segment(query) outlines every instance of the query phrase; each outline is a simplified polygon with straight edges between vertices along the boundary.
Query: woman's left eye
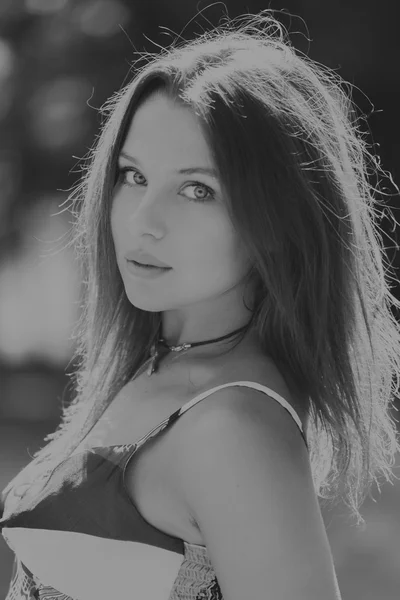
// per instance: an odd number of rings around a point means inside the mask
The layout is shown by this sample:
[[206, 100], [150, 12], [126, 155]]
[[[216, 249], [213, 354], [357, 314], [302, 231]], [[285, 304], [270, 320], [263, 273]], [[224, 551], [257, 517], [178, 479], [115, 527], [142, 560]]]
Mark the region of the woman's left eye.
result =
[[193, 197], [194, 201], [200, 202], [204, 202], [209, 201], [215, 198], [215, 194], [214, 190], [213, 190], [204, 184], [199, 182], [194, 181], [194, 182], [188, 184], [184, 187], [202, 188], [206, 191], [204, 192], [209, 195], [207, 197], [203, 196], [199, 197], [198, 196], [194, 198]]
[[[197, 181], [193, 181], [185, 185], [184, 188], [190, 187], [195, 188], [202, 188], [204, 193], [208, 195], [196, 196], [192, 198], [195, 202], [206, 202], [211, 200], [215, 198], [215, 191], [211, 188], [202, 183]], [[118, 180], [122, 179], [123, 183], [124, 183], [131, 187], [135, 187], [135, 185], [143, 185], [143, 183], [128, 183], [126, 179], [126, 174], [131, 172], [135, 175], [137, 172], [142, 177], [143, 177], [138, 170], [131, 167], [123, 167], [118, 169]]]

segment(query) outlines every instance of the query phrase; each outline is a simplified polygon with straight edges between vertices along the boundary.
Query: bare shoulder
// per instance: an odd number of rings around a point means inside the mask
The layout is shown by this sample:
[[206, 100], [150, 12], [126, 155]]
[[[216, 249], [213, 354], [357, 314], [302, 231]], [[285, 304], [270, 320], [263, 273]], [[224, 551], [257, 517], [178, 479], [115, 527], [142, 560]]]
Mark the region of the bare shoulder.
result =
[[[179, 440], [179, 446], [193, 449], [195, 439], [201, 446], [205, 439], [226, 448], [228, 444], [247, 438], [252, 439], [252, 446], [257, 441], [270, 451], [274, 451], [277, 464], [286, 460], [302, 461], [304, 471], [309, 471], [309, 460], [308, 451], [298, 425], [294, 418], [276, 398], [265, 391], [248, 386], [230, 386], [215, 391], [192, 409], [194, 414], [188, 418]], [[292, 396], [284, 382], [267, 375], [253, 366], [250, 376], [241, 370], [240, 377], [231, 377], [231, 381], [250, 381], [261, 384], [270, 390], [279, 394], [298, 414], [304, 431], [306, 421], [304, 413]]]
[[[305, 432], [308, 422], [308, 400], [306, 396], [300, 393], [289, 370], [277, 365], [272, 358], [257, 352], [247, 352], [234, 357], [225, 364], [216, 380], [216, 384], [238, 381], [247, 381], [257, 383], [276, 392], [295, 410], [299, 417]], [[213, 394], [212, 404], [230, 404], [233, 408], [234, 402], [232, 398], [236, 397], [242, 409], [246, 411], [246, 405], [251, 406], [246, 402], [246, 398], [260, 398], [260, 402], [275, 405], [275, 412], [284, 414], [284, 410], [276, 400], [262, 391], [245, 386], [228, 387], [218, 394], [219, 401]], [[204, 404], [203, 410], [208, 412], [208, 405]], [[235, 395], [229, 392], [235, 389]]]
[[261, 598], [280, 600], [291, 598], [298, 600], [340, 600], [340, 596], [332, 556], [314, 488], [307, 449], [295, 423], [287, 411], [280, 410], [277, 402], [266, 402], [260, 393], [251, 388], [229, 387], [213, 393], [213, 402], [195, 419], [188, 422], [182, 442], [184, 447], [175, 458], [176, 484], [200, 530], [216, 573], [225, 600], [255, 600]]

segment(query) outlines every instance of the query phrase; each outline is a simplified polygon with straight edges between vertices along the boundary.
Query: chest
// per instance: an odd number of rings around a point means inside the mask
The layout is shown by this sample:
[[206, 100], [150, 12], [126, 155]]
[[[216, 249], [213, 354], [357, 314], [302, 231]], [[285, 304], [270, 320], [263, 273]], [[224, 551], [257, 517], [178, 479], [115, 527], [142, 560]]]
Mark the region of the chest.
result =
[[[139, 441], [176, 411], [199, 394], [213, 387], [229, 381], [242, 380], [252, 380], [270, 387], [294, 404], [293, 399], [283, 378], [275, 367], [265, 360], [260, 363], [256, 361], [242, 359], [235, 368], [219, 368], [216, 372], [198, 365], [184, 373], [167, 372], [163, 379], [149, 378], [146, 371], [129, 383], [120, 391], [75, 452], [98, 445], [105, 446], [131, 444]], [[188, 419], [196, 418], [196, 412], [205, 403], [201, 402], [189, 410], [166, 429], [147, 439], [131, 457], [125, 470], [125, 483], [132, 501], [141, 516], [154, 527], [164, 532], [193, 544], [205, 546], [200, 532], [193, 520], [187, 505], [174, 489], [172, 471], [172, 459], [175, 455]]]
[[[86, 437], [75, 450], [74, 454], [95, 446], [107, 446], [136, 443], [171, 415], [203, 390], [213, 386], [213, 378], [211, 374], [197, 372], [197, 377], [192, 374], [191, 383], [185, 384], [183, 379], [179, 379], [179, 384], [164, 380], [164, 384], [147, 377], [146, 373], [126, 385], [114, 399]], [[172, 448], [179, 444], [179, 435], [185, 423], [179, 418], [174, 424], [146, 440], [131, 457], [125, 470], [125, 483], [132, 501], [142, 517], [154, 527], [166, 533], [195, 544], [204, 545], [200, 532], [193, 522], [187, 506], [174, 489], [171, 476]], [[185, 418], [191, 416], [189, 410]], [[197, 383], [193, 387], [193, 379]]]

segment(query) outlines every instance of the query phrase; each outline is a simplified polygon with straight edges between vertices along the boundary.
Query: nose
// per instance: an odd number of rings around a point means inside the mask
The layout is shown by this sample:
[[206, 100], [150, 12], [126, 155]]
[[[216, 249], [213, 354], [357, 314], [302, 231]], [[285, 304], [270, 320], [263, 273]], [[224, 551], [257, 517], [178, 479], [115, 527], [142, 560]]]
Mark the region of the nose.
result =
[[136, 234], [139, 233], [147, 233], [153, 231], [160, 231], [164, 228], [165, 218], [166, 204], [162, 199], [160, 191], [150, 191], [148, 187], [146, 191], [141, 197], [139, 202], [133, 203], [133, 207], [128, 218], [128, 225], [130, 230], [134, 229]]

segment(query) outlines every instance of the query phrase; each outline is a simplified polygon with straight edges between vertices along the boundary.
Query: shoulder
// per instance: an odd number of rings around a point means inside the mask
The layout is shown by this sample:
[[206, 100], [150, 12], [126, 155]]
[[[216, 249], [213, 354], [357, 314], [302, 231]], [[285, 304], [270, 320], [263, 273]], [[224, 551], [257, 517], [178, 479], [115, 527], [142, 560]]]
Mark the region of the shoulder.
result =
[[[279, 395], [298, 415], [304, 433], [308, 423], [308, 406], [305, 398], [295, 390], [293, 379], [287, 371], [283, 373], [269, 357], [249, 353], [229, 361], [207, 382], [207, 386], [199, 390], [203, 392], [226, 383], [240, 381], [257, 383], [267, 388], [262, 390], [248, 386], [229, 386], [213, 392], [190, 409], [190, 414], [181, 430], [190, 439], [196, 430], [201, 437], [205, 428], [215, 429], [221, 436], [224, 431], [227, 436], [235, 426], [241, 429], [256, 427], [261, 429], [260, 433], [263, 438], [269, 432], [269, 438], [278, 437], [282, 444], [293, 442], [295, 448], [299, 445], [304, 448], [308, 460], [307, 449], [296, 421], [282, 403], [274, 397], [274, 393]], [[180, 441], [179, 445], [186, 442]], [[256, 432], [250, 432], [251, 436]]]
[[299, 600], [339, 599], [329, 545], [313, 484], [308, 453], [297, 425], [285, 409], [273, 399], [254, 389], [246, 387], [229, 387], [213, 393], [211, 402], [202, 401], [203, 408], [196, 419], [188, 419], [180, 450], [174, 458], [175, 481], [176, 487], [199, 527], [223, 593], [225, 600], [257, 599], [265, 596], [266, 588], [272, 599], [295, 598]]
[[[268, 356], [255, 352], [240, 355], [227, 363], [215, 379], [215, 385], [232, 381], [251, 381], [265, 386], [281, 396], [295, 410], [299, 417], [305, 432], [308, 422], [308, 398], [299, 392], [289, 371], [281, 366], [279, 368], [273, 359]], [[248, 404], [245, 398], [253, 398], [256, 403], [258, 397], [260, 405], [267, 404], [274, 408], [270, 409], [279, 414], [286, 415], [287, 411], [272, 397], [265, 392], [250, 387], [236, 386], [221, 390], [218, 394], [218, 401], [213, 393], [212, 401], [204, 405], [204, 411], [208, 410], [208, 405], [222, 404], [227, 403], [227, 407], [235, 405], [235, 396], [239, 404], [238, 408], [246, 411], [247, 406], [254, 405], [254, 402]], [[292, 418], [288, 414], [288, 419]]]
[[[190, 410], [194, 413], [181, 430], [180, 447], [184, 446], [188, 452], [205, 461], [207, 456], [211, 459], [221, 453], [220, 460], [232, 461], [227, 451], [228, 447], [235, 457], [240, 453], [243, 458], [247, 457], [249, 444], [257, 451], [259, 458], [263, 458], [263, 466], [273, 458], [270, 468], [275, 469], [283, 468], [286, 463], [286, 469], [293, 468], [298, 469], [301, 462], [303, 474], [310, 471], [310, 465], [308, 451], [296, 422], [286, 409], [272, 396], [263, 391], [247, 386], [231, 386], [215, 391]], [[295, 407], [293, 402], [287, 401], [290, 406]], [[269, 385], [271, 389], [275, 391], [276, 387]], [[285, 399], [284, 395], [278, 392]]]

